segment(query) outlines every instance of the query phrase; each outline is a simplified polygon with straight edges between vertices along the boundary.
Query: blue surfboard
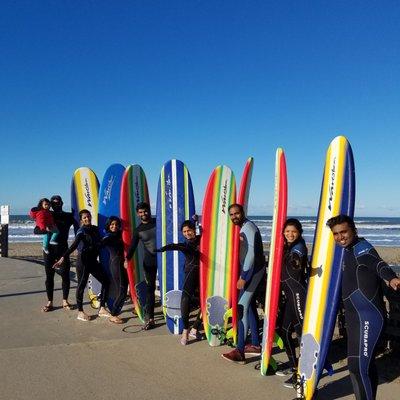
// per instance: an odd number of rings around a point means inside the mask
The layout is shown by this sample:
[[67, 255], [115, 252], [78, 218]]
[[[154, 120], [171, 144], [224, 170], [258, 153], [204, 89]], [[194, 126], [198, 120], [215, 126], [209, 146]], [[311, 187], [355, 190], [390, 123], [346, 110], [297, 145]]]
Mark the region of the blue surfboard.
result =
[[[107, 168], [100, 186], [99, 196], [98, 225], [101, 237], [106, 236], [105, 225], [108, 217], [113, 216], [120, 217], [120, 197], [122, 178], [126, 168], [120, 164], [112, 164]], [[110, 310], [111, 310], [119, 290], [119, 282], [113, 279], [109, 266], [109, 253], [106, 249], [102, 249], [100, 253], [100, 261], [104, 270], [105, 270], [110, 279], [109, 296], [108, 294], [107, 304]]]
[[[170, 160], [164, 164], [161, 171], [158, 188], [156, 215], [157, 229], [157, 247], [159, 248], [167, 244], [183, 242], [185, 241], [180, 228], [182, 223], [186, 220], [191, 219], [195, 212], [195, 204], [191, 179], [187, 168], [184, 163], [178, 160]], [[180, 305], [184, 275], [184, 265], [185, 257], [180, 251], [166, 251], [168, 252], [158, 253], [158, 272], [163, 312], [169, 332], [176, 334], [180, 334], [183, 330]]]

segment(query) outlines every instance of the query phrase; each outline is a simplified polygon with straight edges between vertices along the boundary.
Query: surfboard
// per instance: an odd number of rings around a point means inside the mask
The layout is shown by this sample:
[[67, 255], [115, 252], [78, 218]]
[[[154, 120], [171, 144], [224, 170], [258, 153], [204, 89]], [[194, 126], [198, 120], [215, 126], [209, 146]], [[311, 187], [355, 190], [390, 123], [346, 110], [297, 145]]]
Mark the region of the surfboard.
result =
[[[181, 224], [186, 220], [190, 220], [195, 213], [195, 205], [191, 178], [188, 170], [185, 164], [178, 160], [173, 159], [165, 163], [162, 168], [159, 180], [158, 187], [156, 215], [157, 237], [157, 248], [173, 243], [185, 242], [185, 239], [181, 232]], [[168, 330], [174, 334], [181, 334], [183, 328], [181, 314], [181, 304], [182, 288], [184, 280], [184, 271], [185, 257], [183, 253], [178, 251], [159, 252], [157, 256], [158, 276], [163, 309], [163, 312]]]
[[[226, 339], [231, 340], [235, 346], [237, 343], [237, 312], [238, 296], [237, 283], [239, 276], [239, 268], [240, 228], [234, 225], [234, 253], [236, 257], [234, 261], [232, 272], [232, 307], [226, 314], [224, 318], [225, 319]], [[243, 208], [246, 216], [247, 214], [248, 202], [250, 190], [254, 159], [253, 157], [249, 157], [246, 162], [242, 175], [240, 186], [237, 198], [237, 203], [243, 206]], [[229, 317], [231, 320], [231, 328], [227, 330]]]
[[[150, 204], [149, 194], [146, 177], [142, 168], [138, 165], [129, 165], [125, 171], [122, 179], [120, 204], [122, 227], [122, 236], [124, 243], [125, 251], [127, 252], [131, 244], [133, 233], [140, 223], [140, 219], [136, 214], [136, 207], [138, 203], [143, 202]], [[146, 302], [146, 297], [147, 289], [143, 266], [143, 258], [144, 250], [143, 245], [140, 241], [132, 259], [128, 263], [128, 268], [127, 270], [131, 297], [136, 313], [141, 321], [144, 322], [144, 309]]]
[[282, 261], [283, 256], [284, 238], [282, 233], [287, 214], [287, 196], [288, 192], [287, 181], [287, 173], [285, 155], [283, 149], [278, 148], [276, 152], [275, 173], [274, 207], [273, 216], [271, 237], [268, 272], [265, 300], [262, 347], [261, 362], [261, 366], [260, 370], [262, 375], [266, 375], [268, 366], [272, 361], [271, 356], [272, 347], [274, 340], [280, 292], [280, 284]]
[[[99, 197], [98, 224], [100, 235], [103, 238], [106, 234], [105, 227], [107, 219], [111, 216], [120, 217], [120, 199], [122, 178], [126, 168], [120, 164], [112, 164], [107, 168], [100, 186]], [[118, 295], [120, 287], [119, 282], [115, 282], [112, 278], [109, 266], [109, 252], [105, 249], [100, 250], [100, 261], [103, 268], [109, 277], [110, 279], [109, 292], [107, 301], [107, 305], [111, 311], [114, 301]]]
[[232, 271], [235, 258], [234, 249], [234, 226], [229, 217], [228, 206], [236, 201], [236, 186], [234, 174], [228, 166], [219, 166], [214, 169], [209, 179], [204, 198], [202, 212], [202, 226], [203, 230], [200, 245], [201, 256], [200, 263], [200, 298], [204, 329], [208, 342], [212, 346], [220, 346], [220, 333], [224, 326], [224, 314], [231, 308], [232, 294]]
[[326, 361], [326, 357], [332, 336], [336, 318], [339, 299], [342, 269], [341, 265], [343, 254], [343, 248], [336, 246], [331, 231], [326, 225], [328, 219], [339, 214], [345, 214], [353, 217], [354, 213], [355, 191], [355, 172], [353, 154], [350, 144], [344, 136], [338, 136], [331, 143], [327, 151], [321, 191], [318, 215], [313, 247], [310, 276], [307, 295], [300, 349], [300, 355], [298, 371], [300, 377], [302, 393], [299, 393], [307, 400], [312, 399]]
[[[87, 167], [82, 167], [77, 169], [76, 169], [73, 175], [71, 186], [71, 204], [72, 212], [76, 220], [79, 221], [79, 211], [86, 209], [90, 211], [92, 216], [92, 225], [98, 225], [98, 198], [99, 182], [94, 171]], [[98, 300], [101, 290], [101, 283], [90, 274], [88, 281], [87, 290], [91, 306], [94, 308], [100, 308], [100, 301]]]

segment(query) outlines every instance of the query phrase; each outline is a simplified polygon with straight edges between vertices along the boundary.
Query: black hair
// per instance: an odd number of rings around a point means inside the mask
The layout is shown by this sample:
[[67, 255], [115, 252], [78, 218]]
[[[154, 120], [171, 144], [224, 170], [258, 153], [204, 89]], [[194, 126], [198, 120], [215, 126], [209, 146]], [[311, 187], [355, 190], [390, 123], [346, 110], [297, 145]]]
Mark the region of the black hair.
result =
[[336, 216], [329, 219], [326, 223], [327, 226], [332, 230], [334, 226], [345, 223], [347, 223], [351, 229], [355, 232], [357, 232], [355, 224], [353, 218], [347, 215], [343, 214], [340, 214]]
[[42, 209], [43, 209], [42, 204], [44, 202], [48, 202], [50, 205], [50, 200], [47, 198], [43, 198], [39, 200], [37, 208]]
[[242, 205], [237, 203], [235, 203], [231, 204], [228, 208], [228, 210], [229, 212], [231, 208], [235, 207], [239, 208], [240, 212], [244, 215], [244, 209]]
[[142, 209], [146, 210], [150, 212], [150, 207], [148, 203], [146, 202], [141, 202], [137, 204], [136, 209], [137, 213], [140, 209]]
[[62, 206], [63, 202], [63, 201], [60, 195], [54, 195], [50, 198], [50, 202], [52, 203], [55, 202], [59, 202]]
[[294, 218], [290, 218], [286, 220], [284, 224], [282, 232], [283, 231], [284, 231], [287, 226], [294, 226], [300, 234], [301, 236], [303, 232], [302, 224], [298, 219]]
[[121, 228], [121, 219], [119, 217], [115, 216], [110, 216], [106, 221], [105, 226], [105, 230], [106, 232], [110, 232], [110, 226], [113, 221], [116, 221], [118, 224], [120, 230]]
[[81, 209], [83, 210], [79, 211], [79, 220], [83, 219], [82, 218], [82, 215], [85, 214], [89, 214], [91, 217], [91, 213], [90, 211], [86, 209]]
[[181, 232], [185, 226], [186, 227], [187, 227], [195, 231], [196, 229], [195, 223], [191, 220], [185, 220], [181, 225]]

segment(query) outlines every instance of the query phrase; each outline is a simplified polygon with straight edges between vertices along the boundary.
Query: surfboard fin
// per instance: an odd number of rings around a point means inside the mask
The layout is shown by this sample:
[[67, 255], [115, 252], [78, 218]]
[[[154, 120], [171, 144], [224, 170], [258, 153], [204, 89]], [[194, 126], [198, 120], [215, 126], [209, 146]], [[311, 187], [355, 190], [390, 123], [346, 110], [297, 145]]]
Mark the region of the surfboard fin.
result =
[[282, 350], [284, 348], [284, 344], [282, 339], [275, 331], [274, 338], [274, 343]]

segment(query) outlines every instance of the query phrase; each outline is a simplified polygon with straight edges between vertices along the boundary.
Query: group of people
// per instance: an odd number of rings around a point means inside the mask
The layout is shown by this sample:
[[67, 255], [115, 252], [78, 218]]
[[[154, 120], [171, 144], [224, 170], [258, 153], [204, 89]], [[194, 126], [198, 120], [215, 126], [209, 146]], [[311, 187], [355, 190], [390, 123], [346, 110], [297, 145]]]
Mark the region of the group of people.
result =
[[[154, 328], [154, 313], [157, 266], [157, 252], [179, 250], [185, 255], [185, 277], [182, 290], [181, 309], [183, 330], [180, 342], [185, 346], [190, 338], [200, 339], [201, 316], [199, 311], [191, 330], [189, 330], [189, 316], [192, 304], [199, 286], [200, 236], [196, 234], [195, 220], [186, 220], [181, 227], [185, 242], [168, 244], [160, 249], [156, 248], [156, 225], [147, 203], [139, 203], [136, 210], [141, 222], [133, 236], [131, 245], [125, 257], [121, 233], [121, 220], [117, 217], [110, 217], [106, 224], [106, 235], [101, 238], [97, 227], [91, 224], [91, 214], [87, 209], [79, 212], [80, 228], [71, 213], [62, 211], [63, 202], [60, 196], [56, 195], [49, 200], [43, 198], [38, 206], [30, 211], [35, 216], [40, 232], [47, 236], [43, 243], [46, 278], [47, 304], [42, 308], [45, 312], [53, 310], [54, 273], [58, 272], [62, 276], [63, 308], [71, 309], [68, 301], [69, 287], [70, 254], [77, 249], [78, 253], [76, 268], [78, 280], [76, 295], [79, 321], [89, 321], [90, 317], [83, 311], [83, 293], [90, 273], [102, 283], [99, 316], [108, 317], [114, 323], [123, 323], [118, 315], [125, 300], [128, 286], [125, 269], [141, 241], [144, 248], [143, 264], [147, 288], [144, 330]], [[395, 273], [380, 257], [372, 245], [358, 235], [353, 219], [345, 215], [338, 215], [327, 221], [337, 245], [344, 247], [342, 289], [342, 295], [345, 309], [348, 344], [348, 366], [356, 400], [375, 399], [378, 379], [374, 361], [376, 346], [384, 326], [385, 312], [381, 287], [382, 280], [394, 290], [400, 289], [400, 280]], [[240, 204], [233, 204], [228, 207], [231, 222], [240, 228], [240, 273], [237, 283], [238, 295], [238, 333], [236, 349], [221, 355], [228, 361], [244, 364], [246, 355], [260, 355], [259, 322], [256, 308], [255, 293], [265, 274], [265, 259], [260, 231], [254, 223], [246, 218], [243, 208]], [[283, 226], [284, 250], [281, 278], [281, 295], [279, 309], [278, 331], [283, 340], [290, 368], [284, 371], [278, 369], [277, 374], [290, 374], [290, 380], [285, 383], [291, 388], [298, 380], [297, 369], [296, 342], [292, 336], [294, 332], [301, 338], [309, 272], [307, 249], [302, 234], [303, 230], [299, 220], [290, 217]], [[98, 260], [100, 248], [108, 249], [111, 278], [119, 290], [110, 312], [105, 307], [110, 280]], [[75, 241], [68, 248], [68, 233], [72, 225], [76, 232]], [[246, 344], [249, 329], [251, 334], [251, 342]], [[48, 222], [39, 223], [40, 218]]]

